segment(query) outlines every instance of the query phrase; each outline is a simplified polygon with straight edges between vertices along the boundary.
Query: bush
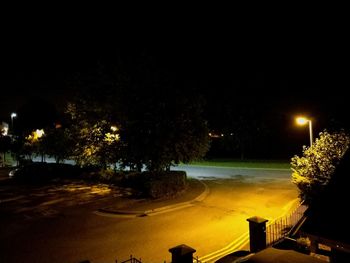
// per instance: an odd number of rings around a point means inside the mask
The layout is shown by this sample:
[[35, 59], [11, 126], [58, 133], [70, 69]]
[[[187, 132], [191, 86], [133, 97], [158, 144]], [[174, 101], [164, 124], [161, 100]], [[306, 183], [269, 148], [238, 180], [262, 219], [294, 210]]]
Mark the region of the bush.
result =
[[81, 179], [89, 181], [102, 183], [113, 184], [119, 184], [125, 176], [124, 172], [117, 172], [112, 169], [101, 169], [100, 167], [94, 166], [88, 166], [90, 167], [84, 167], [79, 169], [81, 170], [80, 177]]
[[296, 184], [299, 189], [301, 199], [309, 204], [320, 197], [329, 183], [340, 160], [341, 160], [348, 149], [350, 144], [350, 138], [344, 131], [331, 133], [325, 131], [319, 134], [320, 136], [311, 147], [304, 147], [303, 152], [303, 156], [294, 156], [291, 161], [291, 167], [293, 172], [292, 177], [292, 181]]
[[146, 185], [146, 193], [152, 198], [157, 198], [168, 197], [173, 196], [186, 189], [186, 173], [182, 171], [170, 171], [168, 172], [164, 172], [160, 174], [159, 173], [155, 174], [151, 174], [150, 179]]
[[186, 172], [182, 171], [169, 171], [165, 172], [146, 172], [138, 173], [132, 172], [125, 175], [123, 182], [124, 186], [130, 187], [140, 192], [142, 196], [146, 197], [150, 197], [155, 199], [174, 196], [185, 189], [187, 185]]

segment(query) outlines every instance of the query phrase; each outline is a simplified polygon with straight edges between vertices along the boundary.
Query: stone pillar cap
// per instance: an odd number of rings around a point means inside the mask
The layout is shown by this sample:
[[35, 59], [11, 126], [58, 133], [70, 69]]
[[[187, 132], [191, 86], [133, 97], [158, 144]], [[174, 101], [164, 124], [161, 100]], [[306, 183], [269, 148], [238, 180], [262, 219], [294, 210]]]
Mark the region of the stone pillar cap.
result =
[[258, 223], [258, 224], [267, 222], [268, 220], [261, 217], [255, 216], [254, 217], [248, 218], [247, 221], [250, 222]]
[[185, 255], [191, 253], [195, 253], [196, 251], [196, 250], [184, 244], [180, 244], [182, 245], [179, 245], [175, 247], [169, 249], [170, 254], [175, 252], [177, 254], [181, 255]]

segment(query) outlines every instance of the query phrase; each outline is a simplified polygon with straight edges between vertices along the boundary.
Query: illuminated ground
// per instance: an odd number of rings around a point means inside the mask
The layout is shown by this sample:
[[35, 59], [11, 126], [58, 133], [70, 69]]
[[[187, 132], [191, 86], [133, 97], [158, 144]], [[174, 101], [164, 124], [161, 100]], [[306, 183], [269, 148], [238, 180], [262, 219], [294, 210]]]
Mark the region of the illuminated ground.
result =
[[[113, 195], [124, 194], [118, 189], [109, 189], [102, 185], [96, 187], [83, 185], [67, 186], [63, 195], [56, 200], [51, 198], [48, 189], [46, 198], [42, 196], [38, 205], [48, 202], [50, 208], [58, 212], [50, 215], [40, 214], [29, 219], [5, 216], [1, 216], [0, 223], [0, 262], [79, 262], [88, 258], [91, 262], [113, 262], [126, 259], [132, 254], [146, 262], [170, 262], [169, 248], [183, 243], [193, 247], [198, 251], [195, 255], [202, 257], [224, 247], [247, 232], [248, 227], [247, 218], [256, 215], [270, 219], [276, 218], [287, 211], [294, 203], [297, 193], [296, 188], [290, 182], [289, 171], [245, 170], [245, 174], [240, 170], [232, 169], [228, 172], [221, 169], [217, 170], [208, 168], [193, 168], [188, 174], [197, 174], [206, 177], [205, 183], [209, 186], [211, 192], [205, 200], [191, 207], [152, 216], [133, 218], [118, 218], [98, 216], [92, 212], [110, 202]], [[11, 212], [12, 200], [2, 204], [1, 208]], [[85, 202], [80, 203], [80, 198], [85, 196]], [[63, 205], [68, 203], [72, 201], [71, 206]]]

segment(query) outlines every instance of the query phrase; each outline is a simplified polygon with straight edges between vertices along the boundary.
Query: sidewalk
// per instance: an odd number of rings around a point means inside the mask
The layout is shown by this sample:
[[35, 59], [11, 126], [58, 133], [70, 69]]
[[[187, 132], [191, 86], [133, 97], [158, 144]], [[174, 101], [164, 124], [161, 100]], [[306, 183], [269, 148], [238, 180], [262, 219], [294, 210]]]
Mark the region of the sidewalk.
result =
[[201, 201], [209, 194], [209, 190], [207, 186], [201, 181], [197, 180], [189, 180], [189, 184], [187, 188], [184, 193], [179, 194], [179, 196], [170, 199], [158, 200], [144, 200], [146, 199], [138, 200], [134, 200], [134, 202], [125, 202], [128, 204], [124, 206], [120, 206], [120, 204], [111, 205], [106, 207], [101, 208], [94, 213], [101, 216], [122, 217], [136, 217], [149, 216], [176, 210], [192, 206]]

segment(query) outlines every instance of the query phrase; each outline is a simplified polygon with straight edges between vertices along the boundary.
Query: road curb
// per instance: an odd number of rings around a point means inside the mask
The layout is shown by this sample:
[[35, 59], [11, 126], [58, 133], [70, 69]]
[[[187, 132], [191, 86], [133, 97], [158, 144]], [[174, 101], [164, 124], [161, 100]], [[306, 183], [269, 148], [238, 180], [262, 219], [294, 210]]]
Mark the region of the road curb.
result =
[[106, 215], [106, 216], [113, 215], [113, 217], [126, 217], [130, 218], [148, 216], [164, 213], [181, 209], [193, 206], [197, 203], [202, 201], [209, 195], [210, 191], [208, 187], [205, 183], [200, 180], [198, 180], [204, 187], [205, 188], [203, 192], [198, 196], [192, 200], [178, 203], [147, 210], [119, 210], [113, 211], [106, 209], [102, 208], [97, 211], [95, 211], [95, 214], [103, 216]]

